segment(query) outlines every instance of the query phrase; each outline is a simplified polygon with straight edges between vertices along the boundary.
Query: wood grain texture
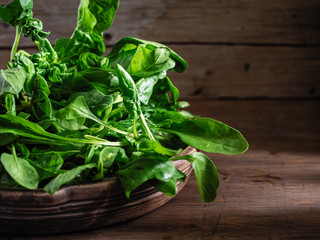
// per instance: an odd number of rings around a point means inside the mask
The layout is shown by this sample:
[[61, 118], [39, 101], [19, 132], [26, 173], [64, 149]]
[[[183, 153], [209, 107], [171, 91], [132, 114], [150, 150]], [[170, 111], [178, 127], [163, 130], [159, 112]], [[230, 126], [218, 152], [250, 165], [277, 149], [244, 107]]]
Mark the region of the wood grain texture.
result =
[[200, 98], [239, 97], [237, 98], [256, 97], [284, 98], [297, 97], [315, 97], [320, 96], [320, 49], [316, 48], [270, 47], [244, 46], [182, 45], [175, 45], [171, 47], [183, 56], [188, 61], [189, 67], [185, 73], [181, 74], [172, 74], [172, 80], [181, 92], [181, 96], [187, 98], [193, 97]]
[[[216, 42], [249, 43], [320, 44], [320, 22], [319, 18], [320, 8], [319, 1], [315, 0], [280, 0], [265, 1], [261, 0], [229, 0], [225, 1], [211, 0], [141, 0], [139, 1], [121, 1], [120, 7], [116, 16], [114, 24], [108, 32], [107, 38], [113, 43], [123, 37], [128, 36], [134, 36], [162, 42]], [[76, 19], [78, 0], [70, 0], [66, 1], [58, 0], [35, 0], [34, 5], [34, 16], [38, 18], [44, 22], [44, 29], [51, 32], [50, 40], [63, 37], [69, 37], [73, 31]], [[11, 46], [14, 30], [0, 24], [0, 47], [6, 47]], [[31, 41], [22, 41], [22, 45], [31, 46]]]
[[224, 156], [217, 154], [209, 154], [220, 172], [220, 186], [217, 199], [212, 203], [202, 203], [198, 192], [195, 178], [192, 176], [189, 182], [179, 195], [162, 207], [142, 217], [132, 221], [109, 227], [96, 230], [77, 233], [37, 237], [2, 234], [0, 239], [7, 240], [18, 240], [22, 239], [43, 240], [59, 239], [74, 240], [106, 240], [110, 239], [131, 240], [157, 239], [164, 240], [176, 240], [185, 239], [189, 240], [236, 239], [320, 239], [320, 205], [319, 200], [320, 184], [319, 180], [320, 166], [320, 129], [316, 127], [320, 120], [320, 101], [193, 101], [190, 109], [193, 113], [215, 118], [230, 124], [241, 131], [247, 138], [251, 146], [246, 154], [235, 156]]

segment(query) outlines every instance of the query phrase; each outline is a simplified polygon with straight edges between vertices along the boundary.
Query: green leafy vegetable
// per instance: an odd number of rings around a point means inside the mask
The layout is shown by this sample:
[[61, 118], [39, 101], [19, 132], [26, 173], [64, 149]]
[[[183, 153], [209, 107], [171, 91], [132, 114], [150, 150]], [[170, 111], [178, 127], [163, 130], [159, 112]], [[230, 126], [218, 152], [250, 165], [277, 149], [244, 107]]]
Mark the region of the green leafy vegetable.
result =
[[[7, 68], [0, 71], [0, 187], [36, 189], [41, 188], [51, 194], [64, 185], [84, 183], [117, 177], [121, 184], [127, 197], [138, 187], [146, 182], [169, 196], [174, 196], [177, 192], [177, 181], [184, 181], [186, 176], [175, 167], [174, 161], [182, 159], [188, 160], [193, 166], [202, 200], [206, 202], [215, 200], [219, 183], [219, 176], [213, 163], [205, 154], [197, 152], [183, 157], [179, 155], [188, 145], [207, 152], [226, 154], [238, 154], [247, 150], [248, 144], [240, 132], [216, 120], [196, 116], [183, 109], [189, 106], [187, 102], [179, 101], [179, 91], [167, 75], [167, 71], [184, 72], [187, 67], [187, 62], [170, 48], [162, 44], [130, 37], [124, 38], [117, 42], [108, 54], [102, 37], [104, 31], [110, 28], [119, 5], [119, 0], [80, 0], [76, 27], [70, 38], [57, 39], [54, 48], [47, 38], [50, 32], [45, 32], [41, 21], [33, 17], [33, 0], [13, 0], [9, 5], [0, 5], [0, 18], [15, 28], [16, 34]], [[17, 51], [20, 37], [24, 36], [31, 39], [38, 48], [38, 52], [31, 54], [22, 50]]]
[[154, 179], [165, 183], [169, 181], [179, 179], [185, 176], [177, 170], [174, 165], [170, 159], [161, 155], [151, 154], [153, 155], [145, 155], [135, 159], [129, 164], [127, 168], [118, 171], [117, 176], [124, 187], [126, 196], [129, 198], [131, 192], [143, 183], [149, 180]]
[[85, 170], [94, 168], [96, 164], [92, 163], [90, 164], [82, 165], [74, 168], [70, 170], [60, 174], [49, 182], [44, 188], [44, 190], [51, 194], [55, 194], [53, 193], [61, 187], [61, 186], [74, 180], [79, 174]]
[[200, 194], [204, 202], [208, 202], [213, 201], [216, 197], [217, 193], [217, 189], [219, 186], [219, 176], [216, 168], [212, 162], [207, 156], [202, 153], [198, 152], [196, 152], [186, 156], [173, 158], [173, 160], [177, 160], [182, 159], [188, 160], [192, 165], [194, 170], [197, 181]]
[[17, 157], [16, 153], [13, 146], [12, 150], [12, 154], [2, 153], [1, 158], [1, 162], [3, 165], [8, 174], [20, 185], [26, 188], [31, 189], [37, 189], [39, 181], [39, 176], [36, 170], [30, 164], [26, 159], [21, 158]]
[[11, 93], [16, 94], [20, 93], [26, 80], [26, 74], [25, 70], [21, 67], [17, 67], [12, 69], [0, 70], [0, 95], [4, 93]]

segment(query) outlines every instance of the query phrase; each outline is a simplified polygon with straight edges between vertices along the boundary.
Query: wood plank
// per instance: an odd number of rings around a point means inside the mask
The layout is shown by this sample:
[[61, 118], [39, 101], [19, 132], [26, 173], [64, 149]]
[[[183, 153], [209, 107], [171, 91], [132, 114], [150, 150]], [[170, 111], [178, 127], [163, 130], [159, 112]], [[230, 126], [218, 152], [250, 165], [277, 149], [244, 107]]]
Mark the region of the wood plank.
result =
[[319, 107], [320, 101], [192, 101], [190, 110], [194, 113], [222, 120], [243, 131], [251, 145], [249, 152], [236, 156], [225, 156], [217, 154], [210, 154], [220, 172], [220, 186], [217, 199], [212, 203], [202, 203], [199, 196], [194, 176], [180, 194], [164, 206], [147, 215], [129, 222], [97, 230], [69, 234], [45, 236], [22, 236], [2, 234], [0, 239], [7, 240], [11, 239], [48, 240], [54, 239], [79, 240], [104, 240], [111, 239], [128, 240], [161, 239], [165, 240], [194, 239], [208, 240], [213, 239], [320, 239], [319, 175], [320, 169], [320, 129], [315, 127], [320, 120]]
[[251, 97], [269, 97], [273, 98], [290, 97], [316, 97], [320, 96], [320, 48], [267, 47], [237, 46], [188, 45], [175, 45], [171, 47], [189, 62], [189, 69], [184, 74], [172, 74], [172, 80], [181, 91], [182, 97], [189, 98], [201, 98], [238, 97], [242, 98]]
[[298, 152], [307, 154], [310, 153], [320, 153], [320, 129], [318, 126], [320, 119], [320, 100], [290, 101], [279, 101], [275, 100], [269, 101], [265, 100], [255, 101], [208, 101], [200, 100], [198, 101], [190, 101], [191, 104], [188, 110], [193, 113], [201, 116], [215, 118], [215, 119], [226, 123], [242, 132], [250, 144], [250, 149], [268, 151], [272, 155], [277, 155], [278, 152]]
[[[198, 45], [188, 44], [186, 45], [170, 45], [170, 47], [176, 51], [188, 61], [189, 67], [185, 73], [180, 74], [170, 73], [170, 76], [175, 85], [180, 89], [181, 97], [188, 99], [232, 97], [243, 98], [258, 97], [281, 98], [299, 98], [320, 97], [320, 48], [270, 47], [238, 46], [226, 46]], [[4, 68], [10, 54], [8, 50], [2, 50], [0, 53], [0, 68]], [[29, 53], [36, 50], [28, 49]]]
[[[320, 22], [319, 18], [320, 10], [320, 5], [317, 0], [284, 0], [280, 1], [276, 0], [265, 1], [261, 0], [252, 1], [248, 0], [239, 1], [235, 0], [224, 1], [212, 0], [143, 0], [139, 1], [121, 1], [120, 7], [117, 13], [114, 24], [106, 36], [111, 44], [126, 36], [133, 36], [161, 42], [220, 42], [237, 43], [316, 44], [320, 44]], [[44, 22], [44, 31], [51, 31], [49, 38], [51, 42], [58, 38], [70, 37], [76, 24], [76, 19], [78, 0], [61, 1], [57, 0], [47, 0], [45, 1], [35, 1], [34, 8], [34, 16]], [[0, 23], [0, 47], [6, 47], [11, 46], [15, 33], [13, 28]], [[32, 46], [32, 42], [22, 40], [23, 46]]]

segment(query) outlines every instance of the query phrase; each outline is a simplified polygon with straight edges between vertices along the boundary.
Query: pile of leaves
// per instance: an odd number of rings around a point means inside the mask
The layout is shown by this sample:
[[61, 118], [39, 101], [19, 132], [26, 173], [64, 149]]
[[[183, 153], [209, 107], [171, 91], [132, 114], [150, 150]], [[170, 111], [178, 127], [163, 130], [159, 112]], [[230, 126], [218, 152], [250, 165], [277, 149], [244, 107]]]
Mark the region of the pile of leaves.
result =
[[[32, 17], [33, 0], [15, 0], [9, 4], [0, 6], [0, 16], [4, 22], [13, 26], [16, 30], [16, 37], [12, 48], [11, 57], [6, 69], [0, 71], [0, 187], [36, 189], [40, 188], [52, 194], [63, 185], [85, 183], [116, 177], [121, 182], [126, 196], [143, 183], [148, 182], [159, 190], [172, 197], [177, 193], [177, 181], [184, 181], [186, 175], [175, 168], [174, 161], [184, 159], [190, 161], [194, 169], [200, 193], [203, 201], [214, 201], [219, 183], [219, 178], [215, 166], [207, 156], [200, 152], [177, 157], [188, 145], [210, 153], [237, 154], [244, 152], [248, 147], [246, 140], [238, 131], [216, 120], [195, 116], [182, 109], [188, 106], [187, 102], [179, 101], [179, 92], [167, 76], [167, 71], [184, 72], [187, 66], [187, 62], [169, 48], [161, 44], [130, 37], [122, 39], [113, 46], [108, 54], [101, 34], [112, 24], [120, 0], [81, 0], [78, 10], [77, 25], [70, 39], [57, 39], [54, 48], [46, 37], [50, 34], [43, 31], [42, 21]], [[17, 51], [21, 33], [25, 37], [30, 37], [40, 50], [36, 53], [30, 54], [22, 50]]]

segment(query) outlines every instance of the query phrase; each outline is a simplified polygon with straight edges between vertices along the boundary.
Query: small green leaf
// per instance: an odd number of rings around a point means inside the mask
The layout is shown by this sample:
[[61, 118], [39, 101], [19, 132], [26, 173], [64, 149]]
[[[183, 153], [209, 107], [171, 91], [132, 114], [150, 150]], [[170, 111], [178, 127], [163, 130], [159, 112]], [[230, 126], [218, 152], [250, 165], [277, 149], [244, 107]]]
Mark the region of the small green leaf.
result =
[[3, 70], [0, 70], [0, 95], [1, 95], [5, 92], [9, 93], [18, 94], [23, 88], [24, 84], [26, 80], [26, 75], [27, 77], [25, 70], [21, 67], [17, 67], [15, 68]]
[[51, 194], [54, 194], [61, 186], [70, 182], [76, 178], [79, 174], [85, 170], [94, 168], [96, 165], [95, 163], [91, 163], [89, 164], [83, 165], [76, 167], [61, 174], [60, 174], [49, 182], [44, 188], [45, 191]]
[[141, 140], [138, 146], [139, 146], [140, 151], [148, 152], [153, 151], [156, 153], [161, 154], [163, 154], [169, 156], [175, 156], [179, 154], [180, 150], [175, 150], [169, 149], [163, 146], [158, 142], [148, 139], [144, 139], [142, 140]]
[[137, 87], [139, 102], [140, 100], [143, 104], [147, 105], [153, 93], [154, 87], [160, 79], [166, 78], [165, 77], [166, 75], [166, 71], [164, 71], [160, 73], [146, 78], [142, 78], [136, 83], [136, 87]]
[[182, 159], [187, 160], [192, 164], [194, 170], [198, 185], [198, 187], [201, 197], [204, 202], [208, 202], [212, 201], [216, 198], [217, 192], [217, 190], [219, 186], [219, 176], [216, 167], [208, 157], [202, 153], [198, 152], [196, 152], [191, 154], [179, 157], [173, 158], [173, 160], [178, 160]]
[[113, 103], [113, 97], [110, 95], [106, 95], [97, 90], [94, 89], [86, 92], [77, 92], [70, 96], [69, 102], [80, 96], [83, 96], [90, 110], [93, 113], [98, 116], [102, 116], [103, 112], [107, 110]]
[[178, 172], [171, 160], [167, 157], [161, 155], [153, 154], [146, 154], [142, 156], [135, 159], [129, 164], [127, 168], [118, 171], [117, 176], [121, 183], [125, 191], [126, 197], [129, 198], [131, 192], [143, 183], [147, 181], [152, 179], [156, 179], [160, 181], [165, 182], [171, 181], [172, 178], [179, 176], [182, 176]]

